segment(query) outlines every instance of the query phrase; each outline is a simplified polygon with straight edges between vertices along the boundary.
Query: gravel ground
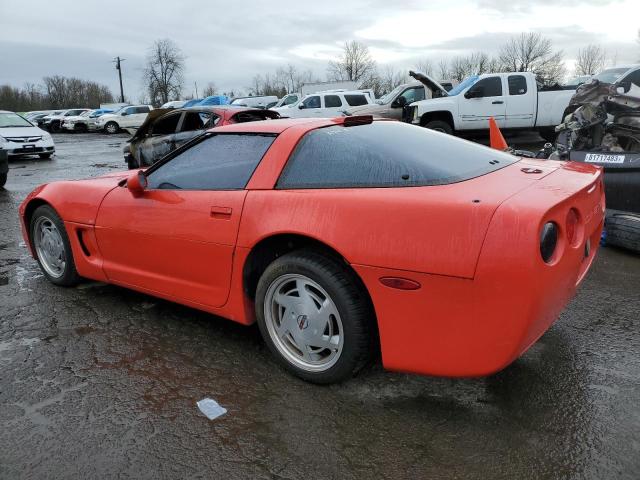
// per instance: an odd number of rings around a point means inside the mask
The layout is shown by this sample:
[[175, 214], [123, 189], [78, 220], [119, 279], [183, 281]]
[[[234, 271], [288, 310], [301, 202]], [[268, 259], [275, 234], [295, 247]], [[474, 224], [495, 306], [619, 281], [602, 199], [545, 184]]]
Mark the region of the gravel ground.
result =
[[[384, 372], [378, 364], [367, 368], [360, 376], [342, 385], [319, 387], [304, 383], [283, 372], [272, 361], [255, 328], [248, 328], [181, 306], [113, 286], [87, 282], [74, 289], [56, 288], [45, 280], [21, 241], [16, 207], [33, 187], [47, 181], [94, 176], [124, 167], [121, 151], [126, 135], [54, 135], [59, 154], [51, 161], [31, 159], [12, 161], [7, 188], [0, 194], [0, 479], [170, 478], [297, 479], [307, 475], [319, 478], [384, 478], [573, 479], [638, 478], [640, 463], [640, 257], [604, 247], [578, 293], [557, 322], [527, 354], [499, 374], [484, 379], [450, 380]], [[229, 410], [227, 414], [211, 422], [197, 410], [196, 401], [209, 396]], [[534, 134], [509, 139], [516, 147], [534, 149], [543, 144]]]

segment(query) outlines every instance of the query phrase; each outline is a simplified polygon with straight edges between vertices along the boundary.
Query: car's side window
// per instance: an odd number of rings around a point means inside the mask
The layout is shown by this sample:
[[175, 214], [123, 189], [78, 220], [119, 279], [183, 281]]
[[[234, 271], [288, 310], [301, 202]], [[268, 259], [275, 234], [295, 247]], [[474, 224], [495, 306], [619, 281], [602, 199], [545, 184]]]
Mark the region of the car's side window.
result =
[[325, 108], [333, 108], [340, 107], [342, 106], [342, 102], [339, 96], [335, 95], [326, 95], [324, 96], [325, 104]]
[[273, 134], [218, 134], [205, 137], [201, 141], [182, 151], [165, 163], [161, 164], [148, 174], [148, 189], [154, 189], [215, 190], [232, 190], [243, 189], [246, 185], [258, 164], [277, 136]]
[[169, 135], [175, 133], [182, 113], [174, 113], [162, 118], [155, 122], [152, 131], [152, 135]]
[[205, 112], [186, 112], [180, 131], [184, 132], [189, 131], [203, 130], [211, 118], [211, 113]]
[[510, 75], [508, 78], [509, 95], [513, 96], [516, 95], [523, 95], [527, 93], [527, 85], [526, 78], [522, 75]]
[[345, 94], [344, 97], [347, 102], [350, 106], [358, 106], [365, 105], [368, 103], [366, 98], [364, 94]]
[[149, 113], [149, 107], [145, 106], [140, 106], [142, 107], [137, 107], [135, 108], [134, 113], [142, 114], [147, 113]]
[[320, 97], [316, 95], [317, 96], [312, 96], [305, 99], [302, 103], [303, 106], [308, 109], [313, 108], [321, 108], [321, 106]]
[[424, 95], [425, 95], [423, 87], [417, 87], [413, 88], [409, 88], [400, 95], [405, 98], [408, 104], [425, 99]]
[[481, 90], [484, 92], [477, 98], [484, 97], [489, 97], [502, 96], [502, 82], [500, 77], [488, 77], [477, 82], [472, 88], [472, 90]]
[[640, 87], [640, 69], [639, 69], [625, 77], [625, 78], [620, 81], [623, 82], [629, 82], [635, 85], [635, 86]]

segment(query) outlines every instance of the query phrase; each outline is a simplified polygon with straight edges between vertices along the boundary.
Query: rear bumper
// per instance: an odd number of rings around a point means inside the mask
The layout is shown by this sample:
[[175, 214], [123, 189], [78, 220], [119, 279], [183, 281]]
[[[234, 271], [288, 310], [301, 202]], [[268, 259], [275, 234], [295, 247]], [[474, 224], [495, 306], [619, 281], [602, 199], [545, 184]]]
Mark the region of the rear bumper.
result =
[[[464, 377], [489, 375], [503, 369], [524, 353], [556, 320], [589, 270], [597, 252], [603, 224], [604, 201], [599, 173], [583, 184], [592, 183], [596, 185], [596, 192], [586, 193], [593, 185], [588, 185], [559, 202], [555, 192], [549, 196], [549, 187], [564, 182], [571, 184], [571, 175], [557, 177], [553, 182], [540, 179], [539, 188], [533, 187], [507, 201], [497, 209], [486, 236], [473, 279], [396, 270], [360, 265], [352, 265], [367, 286], [374, 305], [378, 322], [383, 363], [386, 369], [439, 376]], [[539, 249], [539, 230], [546, 221], [556, 221], [562, 233], [553, 259], [549, 265], [542, 260]], [[570, 208], [578, 208], [582, 220], [576, 242], [571, 244], [563, 238], [566, 215]], [[379, 279], [386, 276], [407, 278], [419, 282], [421, 289], [410, 291], [394, 289], [382, 285]]]

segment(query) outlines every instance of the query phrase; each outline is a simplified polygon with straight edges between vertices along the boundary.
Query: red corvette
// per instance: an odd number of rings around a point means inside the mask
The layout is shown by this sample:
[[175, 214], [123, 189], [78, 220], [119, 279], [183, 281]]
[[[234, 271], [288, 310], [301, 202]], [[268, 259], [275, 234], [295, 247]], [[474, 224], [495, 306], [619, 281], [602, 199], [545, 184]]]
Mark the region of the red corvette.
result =
[[197, 308], [247, 325], [257, 321], [267, 345], [285, 367], [306, 380], [321, 383], [339, 381], [353, 375], [379, 347], [385, 368], [440, 376], [480, 376], [499, 371], [524, 353], [552, 324], [582, 281], [596, 254], [603, 222], [604, 199], [601, 169], [583, 164], [523, 159], [447, 135], [397, 122], [371, 120], [370, 116], [333, 119], [303, 119], [239, 124], [217, 128], [190, 142], [145, 171], [138, 170], [79, 181], [63, 181], [40, 186], [20, 206], [24, 237], [47, 278], [56, 285], [73, 285], [83, 277], [120, 285]]

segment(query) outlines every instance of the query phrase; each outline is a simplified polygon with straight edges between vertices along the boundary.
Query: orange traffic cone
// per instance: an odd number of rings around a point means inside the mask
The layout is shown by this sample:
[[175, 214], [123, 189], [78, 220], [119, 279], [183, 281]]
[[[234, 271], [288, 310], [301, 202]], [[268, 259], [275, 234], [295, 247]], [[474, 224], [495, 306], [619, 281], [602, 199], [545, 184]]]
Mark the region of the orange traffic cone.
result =
[[509, 147], [502, 134], [494, 118], [490, 116], [489, 120], [490, 134], [490, 146], [495, 149], [503, 151], [507, 150]]

